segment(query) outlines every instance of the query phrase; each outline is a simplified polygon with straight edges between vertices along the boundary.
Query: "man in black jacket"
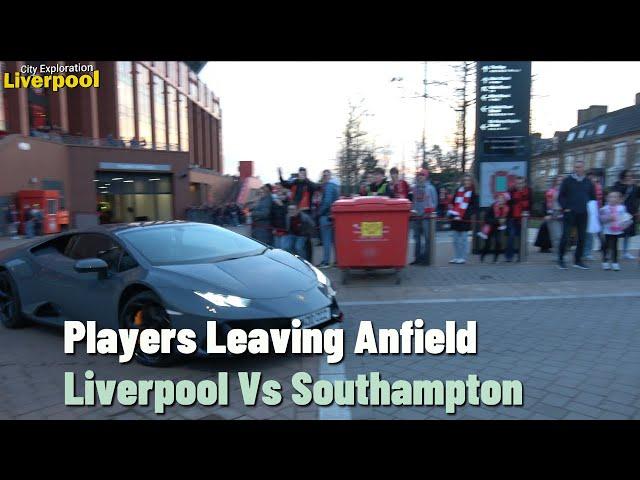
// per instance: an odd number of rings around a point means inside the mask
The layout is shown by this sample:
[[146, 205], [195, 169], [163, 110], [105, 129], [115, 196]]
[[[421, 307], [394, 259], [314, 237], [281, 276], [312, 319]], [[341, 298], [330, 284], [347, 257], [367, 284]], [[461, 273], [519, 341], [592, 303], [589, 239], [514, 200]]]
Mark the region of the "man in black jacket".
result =
[[595, 188], [592, 182], [586, 177], [584, 162], [577, 160], [574, 164], [574, 173], [566, 177], [561, 184], [558, 196], [558, 202], [563, 210], [563, 232], [559, 247], [558, 268], [563, 269], [567, 268], [564, 262], [564, 255], [570, 232], [572, 227], [576, 227], [578, 239], [574, 257], [574, 267], [581, 269], [589, 269], [582, 261], [588, 217], [587, 203], [591, 200], [596, 200]]

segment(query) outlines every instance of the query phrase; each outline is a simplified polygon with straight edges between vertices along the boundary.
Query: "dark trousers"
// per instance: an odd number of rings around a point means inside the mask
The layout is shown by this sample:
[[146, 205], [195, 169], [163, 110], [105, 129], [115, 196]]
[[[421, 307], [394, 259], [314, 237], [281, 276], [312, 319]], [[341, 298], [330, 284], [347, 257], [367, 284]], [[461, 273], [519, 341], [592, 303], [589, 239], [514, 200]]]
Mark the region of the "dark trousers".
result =
[[504, 234], [504, 230], [498, 230], [498, 227], [493, 226], [491, 232], [488, 237], [485, 241], [484, 247], [481, 253], [481, 261], [483, 261], [485, 256], [492, 251], [494, 254], [494, 261], [496, 261], [501, 253], [504, 253], [503, 242]]
[[413, 225], [415, 244], [415, 261], [424, 264], [428, 264], [429, 260], [430, 238], [430, 225], [428, 219], [413, 219]]
[[268, 224], [254, 223], [252, 226], [252, 231], [251, 236], [255, 239], [270, 246], [274, 245], [273, 244], [273, 228]]
[[513, 256], [516, 251], [518, 252], [518, 259], [520, 259], [520, 250], [521, 220], [514, 218], [509, 218], [507, 224], [507, 233], [508, 237], [507, 241], [506, 256], [507, 260], [512, 260]]
[[602, 243], [602, 254], [603, 262], [607, 262], [618, 263], [618, 238], [620, 238], [620, 235], [612, 235], [606, 234]]
[[583, 254], [588, 217], [588, 213], [565, 212], [563, 218], [563, 230], [559, 248], [559, 260], [563, 260], [570, 233], [572, 228], [575, 227], [577, 232], [577, 243], [574, 256], [574, 262], [577, 263], [581, 262]]

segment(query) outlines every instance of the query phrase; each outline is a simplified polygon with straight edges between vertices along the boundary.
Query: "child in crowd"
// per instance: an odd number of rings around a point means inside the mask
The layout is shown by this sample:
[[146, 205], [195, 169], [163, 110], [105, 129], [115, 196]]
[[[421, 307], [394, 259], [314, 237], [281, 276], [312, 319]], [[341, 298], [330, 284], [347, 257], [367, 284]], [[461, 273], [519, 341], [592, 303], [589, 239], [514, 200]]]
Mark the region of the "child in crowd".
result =
[[486, 213], [484, 223], [482, 228], [478, 235], [485, 240], [484, 247], [481, 254], [480, 261], [483, 262], [485, 255], [491, 251], [490, 247], [493, 243], [494, 263], [497, 263], [499, 255], [504, 252], [503, 239], [507, 226], [507, 219], [509, 215], [509, 206], [507, 203], [507, 199], [504, 193], [498, 193], [494, 202]]
[[604, 238], [602, 251], [603, 261], [602, 266], [604, 270], [610, 270], [619, 271], [620, 267], [618, 263], [618, 239], [623, 235], [625, 230], [632, 223], [632, 217], [627, 211], [626, 207], [622, 204], [622, 195], [616, 191], [612, 191], [607, 196], [607, 204], [600, 209], [600, 220], [602, 224]]

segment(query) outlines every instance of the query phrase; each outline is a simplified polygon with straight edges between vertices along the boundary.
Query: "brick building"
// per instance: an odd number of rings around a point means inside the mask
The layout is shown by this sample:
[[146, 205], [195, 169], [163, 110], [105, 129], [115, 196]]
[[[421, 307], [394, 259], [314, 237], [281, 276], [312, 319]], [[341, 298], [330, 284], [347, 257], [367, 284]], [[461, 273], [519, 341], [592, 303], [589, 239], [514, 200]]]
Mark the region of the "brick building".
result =
[[[204, 62], [156, 61], [97, 61], [93, 62], [66, 62], [92, 66], [100, 72], [100, 88], [64, 88], [56, 92], [51, 89], [0, 89], [0, 204], [6, 204], [19, 189], [55, 189], [60, 191], [63, 205], [71, 214], [72, 223], [77, 225], [96, 222], [97, 212], [102, 212], [102, 221], [131, 221], [142, 218], [155, 219], [184, 218], [185, 209], [194, 204], [212, 203], [234, 187], [235, 178], [221, 175], [223, 164], [221, 141], [221, 114], [219, 98], [196, 76]], [[65, 65], [65, 62], [38, 62], [4, 61], [0, 63], [0, 73], [18, 71], [27, 64]]]
[[552, 138], [542, 139], [539, 134], [533, 136], [531, 165], [532, 181], [535, 190], [541, 191], [549, 187], [554, 176], [573, 172], [573, 163], [577, 160], [583, 160], [587, 169], [598, 169], [604, 177], [605, 186], [611, 186], [616, 182], [621, 171], [629, 168], [640, 179], [640, 93], [638, 93], [632, 106], [609, 112], [607, 106], [595, 105], [578, 111], [577, 125], [567, 131], [558, 131]]

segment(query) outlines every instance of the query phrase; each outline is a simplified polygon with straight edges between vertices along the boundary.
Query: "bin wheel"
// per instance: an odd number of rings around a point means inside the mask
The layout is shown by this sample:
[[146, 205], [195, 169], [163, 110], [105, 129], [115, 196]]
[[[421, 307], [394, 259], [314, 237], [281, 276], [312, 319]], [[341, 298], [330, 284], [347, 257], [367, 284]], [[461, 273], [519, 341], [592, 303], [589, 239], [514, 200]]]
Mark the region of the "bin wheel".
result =
[[341, 272], [341, 283], [344, 285], [348, 284], [348, 283], [350, 279], [350, 273], [349, 269], [343, 269]]
[[402, 280], [402, 271], [401, 269], [397, 269], [395, 273], [395, 284], [397, 285], [401, 284]]

